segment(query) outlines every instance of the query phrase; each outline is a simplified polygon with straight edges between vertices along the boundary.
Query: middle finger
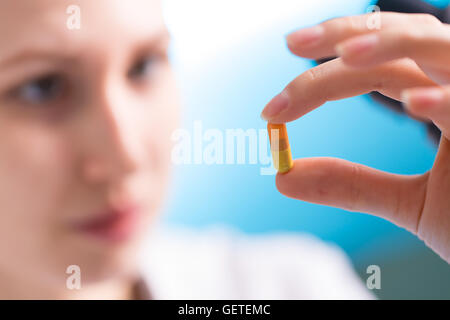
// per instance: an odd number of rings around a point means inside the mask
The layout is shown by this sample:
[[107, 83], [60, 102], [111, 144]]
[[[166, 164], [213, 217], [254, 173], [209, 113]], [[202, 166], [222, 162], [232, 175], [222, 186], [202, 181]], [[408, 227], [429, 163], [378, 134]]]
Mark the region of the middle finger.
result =
[[409, 24], [414, 26], [433, 23], [432, 16], [424, 14], [409, 14], [389, 12], [383, 12], [381, 13], [373, 13], [362, 15], [331, 19], [324, 22], [311, 28], [301, 29], [290, 34], [286, 38], [289, 49], [295, 54], [302, 57], [314, 59], [318, 59], [336, 56], [335, 46], [339, 43], [353, 37], [379, 31], [372, 22], [373, 19], [380, 19], [379, 23], [380, 29], [385, 29], [401, 25]]

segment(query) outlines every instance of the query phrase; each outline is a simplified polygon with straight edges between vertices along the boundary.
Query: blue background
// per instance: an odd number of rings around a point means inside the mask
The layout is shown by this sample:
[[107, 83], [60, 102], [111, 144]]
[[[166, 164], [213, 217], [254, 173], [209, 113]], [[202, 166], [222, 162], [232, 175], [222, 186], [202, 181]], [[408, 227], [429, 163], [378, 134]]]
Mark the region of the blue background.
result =
[[[310, 204], [282, 197], [276, 190], [273, 176], [259, 175], [260, 165], [175, 165], [175, 174], [164, 220], [167, 224], [202, 228], [218, 224], [226, 224], [247, 233], [298, 232], [312, 233], [324, 240], [336, 243], [343, 248], [352, 259], [358, 272], [364, 277], [366, 267], [370, 264], [381, 264], [384, 276], [383, 289], [376, 293], [382, 298], [450, 298], [450, 268], [411, 234], [381, 219], [363, 214], [346, 212], [339, 209]], [[322, 7], [317, 0], [317, 12], [309, 13], [299, 12], [299, 17], [282, 25], [269, 28], [234, 47], [222, 52], [192, 72], [179, 65], [176, 69], [184, 103], [182, 127], [192, 129], [193, 120], [202, 120], [204, 129], [253, 128], [264, 129], [267, 124], [258, 117], [264, 105], [290, 81], [312, 65], [310, 61], [293, 56], [286, 48], [284, 37], [288, 32], [332, 17], [365, 13], [370, 1], [336, 1], [336, 6]], [[423, 125], [379, 105], [366, 96], [362, 96], [329, 103], [287, 126], [294, 158], [322, 156], [339, 157], [390, 172], [405, 174], [423, 173], [432, 166], [436, 149], [428, 138]], [[443, 6], [450, 2], [446, 0], [429, 2]]]

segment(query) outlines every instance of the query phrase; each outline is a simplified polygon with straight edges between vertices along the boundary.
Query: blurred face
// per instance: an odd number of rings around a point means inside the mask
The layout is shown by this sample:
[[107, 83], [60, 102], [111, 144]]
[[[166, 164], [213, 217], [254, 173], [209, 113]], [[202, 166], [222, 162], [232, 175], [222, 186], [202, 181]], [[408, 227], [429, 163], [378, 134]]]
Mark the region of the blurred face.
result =
[[[158, 210], [167, 178], [170, 159], [170, 135], [177, 121], [175, 86], [166, 54], [168, 39], [158, 0], [80, 0], [74, 1], [52, 0], [2, 0], [0, 5], [0, 276], [15, 277], [65, 286], [66, 268], [70, 265], [79, 265], [84, 283], [132, 273], [134, 265], [134, 256], [139, 240]], [[71, 3], [80, 6], [81, 29], [69, 29], [66, 22], [72, 15], [66, 11]]]

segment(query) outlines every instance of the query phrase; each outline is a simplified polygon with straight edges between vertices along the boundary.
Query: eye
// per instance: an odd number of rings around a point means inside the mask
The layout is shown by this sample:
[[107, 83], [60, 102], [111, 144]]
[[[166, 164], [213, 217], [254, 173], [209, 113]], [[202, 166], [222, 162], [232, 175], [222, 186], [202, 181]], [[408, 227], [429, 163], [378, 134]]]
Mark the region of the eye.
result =
[[22, 85], [14, 90], [14, 95], [19, 99], [27, 104], [36, 105], [46, 104], [51, 102], [62, 96], [64, 92], [64, 80], [61, 75], [53, 74], [49, 74], [30, 81]]
[[145, 80], [147, 78], [151, 77], [152, 74], [154, 70], [153, 70], [161, 58], [157, 55], [152, 55], [150, 56], [144, 57], [139, 59], [132, 67], [129, 71], [128, 73], [128, 77], [132, 80], [139, 81]]

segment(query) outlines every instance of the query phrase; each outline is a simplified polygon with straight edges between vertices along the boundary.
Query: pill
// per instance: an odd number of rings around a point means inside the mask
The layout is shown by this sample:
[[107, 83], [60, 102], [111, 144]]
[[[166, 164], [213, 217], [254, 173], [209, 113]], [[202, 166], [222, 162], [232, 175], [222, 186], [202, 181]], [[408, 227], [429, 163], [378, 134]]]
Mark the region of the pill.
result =
[[286, 128], [286, 124], [276, 124], [268, 123], [267, 127], [268, 131], [273, 162], [275, 169], [280, 173], [285, 173], [289, 171], [293, 166], [293, 162]]

